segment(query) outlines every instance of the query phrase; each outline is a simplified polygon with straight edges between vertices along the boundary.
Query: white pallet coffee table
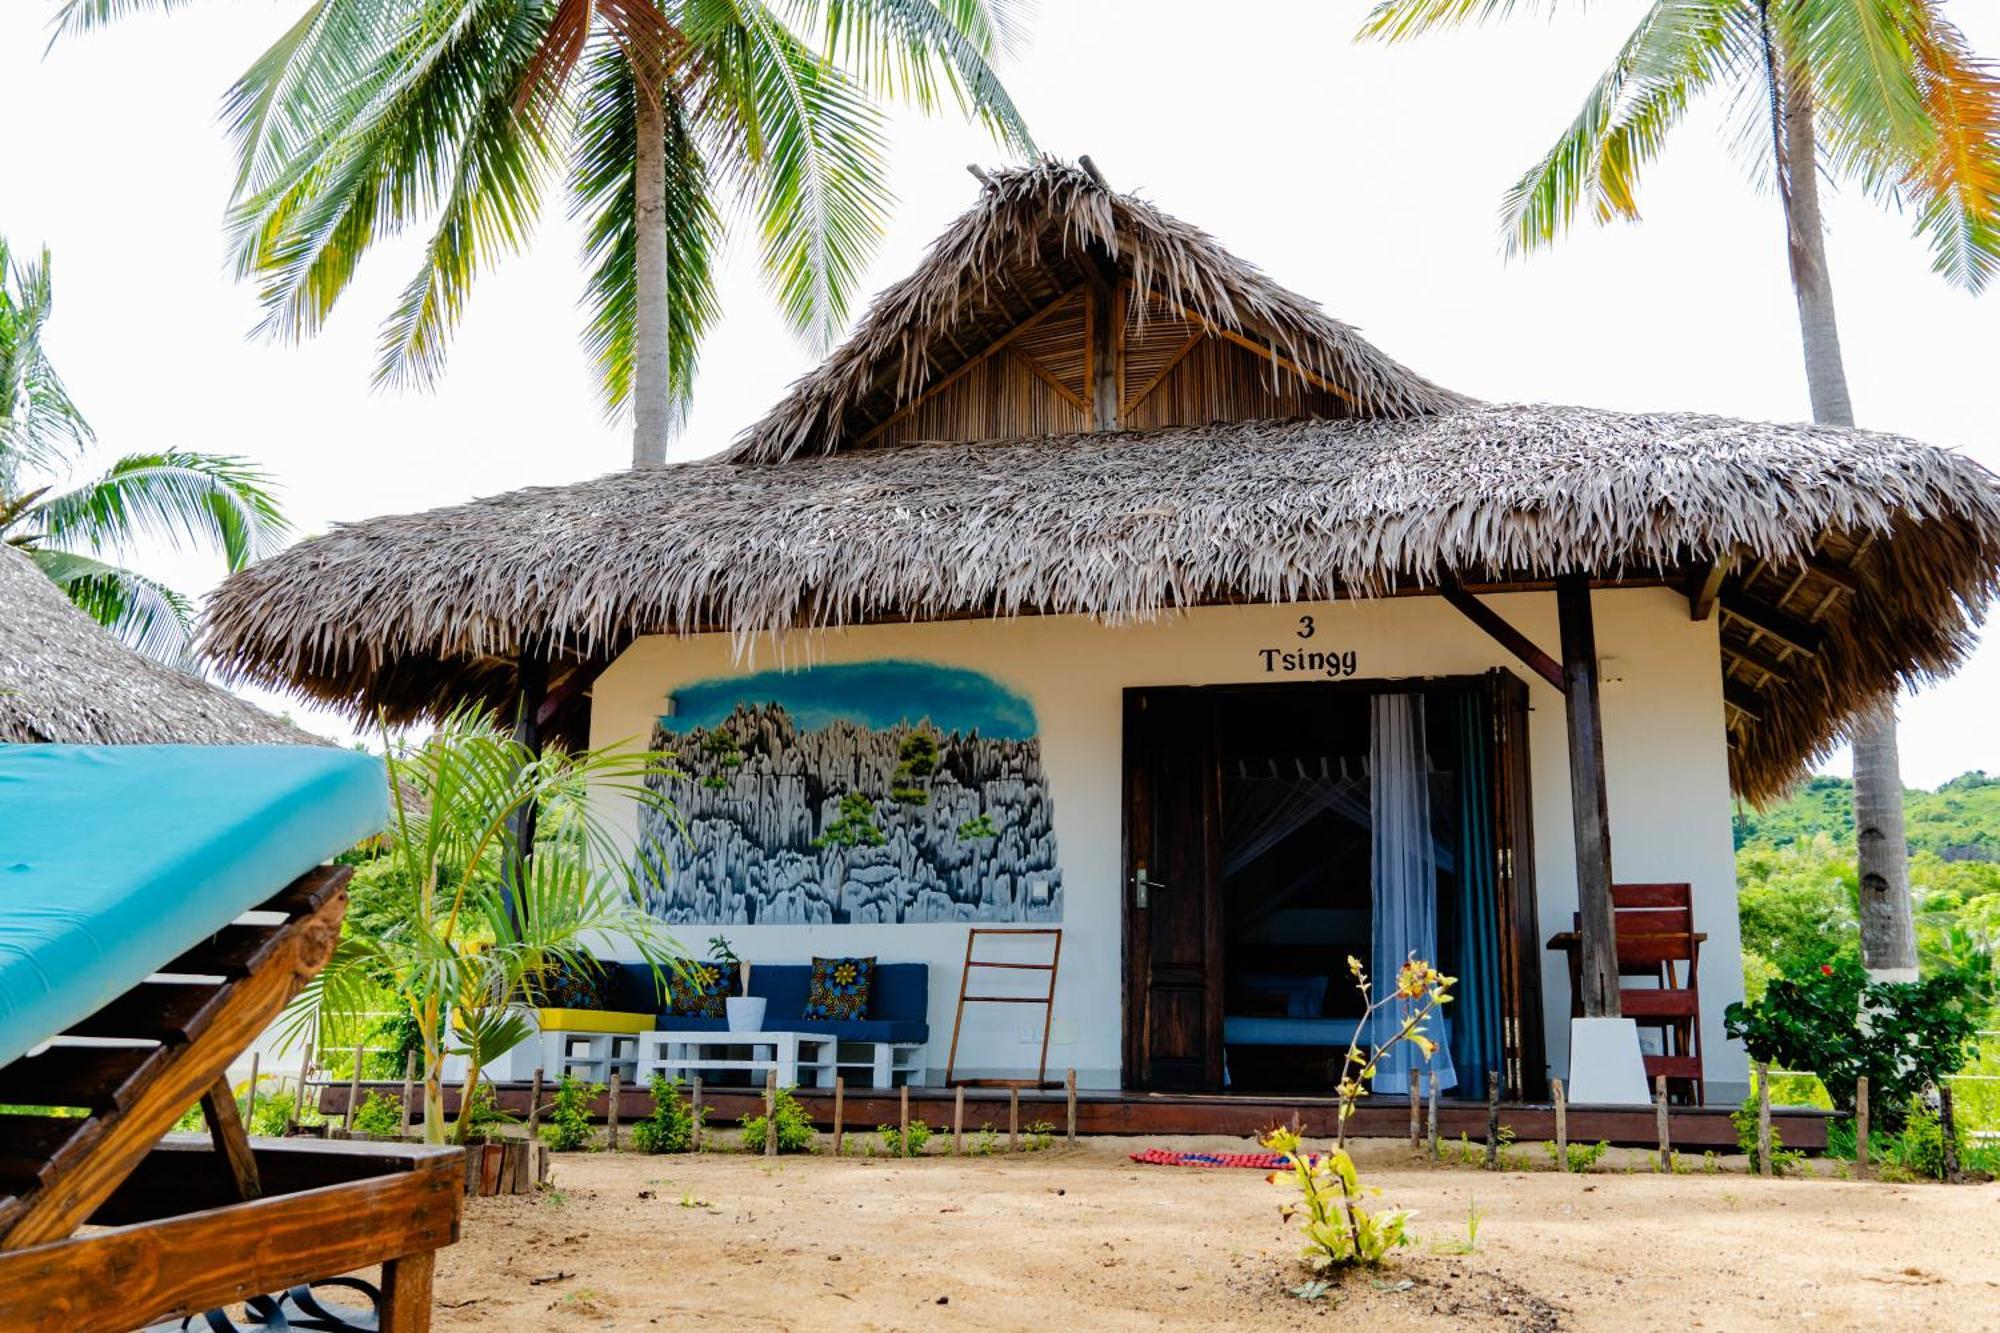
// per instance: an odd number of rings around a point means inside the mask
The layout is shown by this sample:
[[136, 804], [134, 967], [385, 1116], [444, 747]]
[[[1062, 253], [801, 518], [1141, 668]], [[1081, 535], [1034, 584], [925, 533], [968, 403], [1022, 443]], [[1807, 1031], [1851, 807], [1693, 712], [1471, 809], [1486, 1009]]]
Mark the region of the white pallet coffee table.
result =
[[789, 1032], [676, 1031], [662, 1030], [638, 1034], [637, 1079], [643, 1084], [656, 1074], [669, 1078], [685, 1078], [737, 1071], [748, 1073], [751, 1085], [760, 1085], [767, 1074], [774, 1070], [780, 1087], [832, 1087], [838, 1043], [834, 1037], [824, 1034]]

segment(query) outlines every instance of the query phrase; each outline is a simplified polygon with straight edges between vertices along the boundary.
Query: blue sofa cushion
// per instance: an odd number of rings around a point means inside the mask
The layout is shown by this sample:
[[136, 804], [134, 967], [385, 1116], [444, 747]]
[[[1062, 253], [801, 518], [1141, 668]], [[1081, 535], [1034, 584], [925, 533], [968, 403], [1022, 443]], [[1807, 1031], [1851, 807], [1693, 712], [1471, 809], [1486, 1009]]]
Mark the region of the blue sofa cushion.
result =
[[75, 1024], [324, 860], [381, 831], [387, 820], [387, 784], [381, 759], [329, 746], [91, 746], [0, 744], [0, 1067]]
[[[780, 1021], [767, 1016], [766, 1027], [775, 1030], [828, 1035], [843, 1041], [855, 1041], [923, 1044], [928, 1042], [927, 1022], [911, 1020], [859, 1019], [834, 1021], [806, 1019]], [[658, 1021], [660, 1031], [711, 1033], [727, 1031], [727, 1019], [679, 1018], [662, 1015]]]
[[[763, 964], [752, 964], [750, 994], [767, 1000], [765, 1026], [772, 1031], [832, 1032], [846, 1040], [927, 1043], [929, 1003], [928, 963], [877, 963], [868, 1010], [863, 1017], [842, 1021], [811, 1020], [804, 1017], [812, 968], [807, 964]], [[671, 1013], [644, 964], [620, 963], [608, 965], [608, 1008], [633, 1012], [656, 1011], [658, 1029], [678, 1031], [723, 1031], [727, 1026], [725, 1018], [690, 1018]]]

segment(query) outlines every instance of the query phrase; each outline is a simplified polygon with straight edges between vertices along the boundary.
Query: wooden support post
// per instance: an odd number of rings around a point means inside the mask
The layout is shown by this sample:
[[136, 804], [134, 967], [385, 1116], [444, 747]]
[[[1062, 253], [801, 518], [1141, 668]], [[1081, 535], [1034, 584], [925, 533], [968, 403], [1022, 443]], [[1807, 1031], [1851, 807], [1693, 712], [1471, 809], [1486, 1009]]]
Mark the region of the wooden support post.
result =
[[1489, 1070], [1487, 1077], [1488, 1096], [1485, 1167], [1489, 1170], [1497, 1170], [1498, 1162], [1499, 1102], [1500, 1096], [1500, 1076], [1497, 1070]]
[[[295, 1124], [302, 1124], [307, 1109], [308, 1087], [314, 1045], [312, 1037], [308, 1036], [303, 1040], [298, 1080], [298, 1085], [293, 1118]], [[316, 1104], [312, 1109], [317, 1110]]]
[[839, 1157], [842, 1153], [844, 1140], [844, 1076], [836, 1075], [834, 1086], [833, 1134], [832, 1147], [833, 1156]]
[[618, 1138], [620, 1123], [621, 1097], [621, 1073], [615, 1066], [610, 1072], [608, 1087], [607, 1120], [607, 1150], [615, 1152], [618, 1148]]
[[1076, 1140], [1078, 1109], [1076, 1070], [1071, 1068], [1066, 1071], [1065, 1083], [1066, 1095], [1066, 1119], [1065, 1148], [1074, 1148]]
[[953, 1152], [954, 1156], [963, 1154], [963, 1136], [965, 1097], [965, 1088], [961, 1085], [954, 1089], [953, 1130]]
[[1855, 1128], [1856, 1138], [1854, 1175], [1857, 1180], [1866, 1179], [1868, 1170], [1870, 1125], [1869, 1082], [1867, 1076], [1859, 1076], [1857, 1080], [1855, 1096]]
[[899, 1089], [899, 1135], [900, 1155], [907, 1159], [910, 1155], [910, 1143], [909, 1139], [910, 1123], [909, 1105], [910, 1101], [908, 1084], [904, 1084]]
[[1438, 1102], [1439, 1086], [1437, 1070], [1434, 1065], [1429, 1071], [1427, 1133], [1429, 1154], [1434, 1162], [1439, 1156]]
[[407, 1138], [410, 1131], [414, 1079], [417, 1052], [413, 1049], [406, 1053], [406, 1062], [400, 1095], [399, 1137]]
[[1667, 1079], [1662, 1075], [1656, 1078], [1655, 1095], [1655, 1111], [1660, 1173], [1670, 1174], [1672, 1170], [1672, 1161]]
[[774, 1158], [778, 1153], [777, 1096], [778, 1083], [776, 1069], [772, 1068], [767, 1073], [765, 1096], [766, 1129], [765, 1146], [765, 1156]]
[[542, 1097], [544, 1082], [544, 1069], [538, 1065], [533, 1072], [531, 1083], [527, 1123], [527, 1135], [532, 1140], [538, 1138], [539, 1127], [542, 1107]]
[[[704, 1115], [702, 1079], [698, 1073], [690, 1078], [691, 1149], [697, 1153], [703, 1150]], [[837, 1079], [836, 1086], [836, 1116], [835, 1149], [837, 1155], [839, 1148], [839, 1129], [838, 1120], [839, 1098], [839, 1083]]]
[[347, 1103], [343, 1120], [343, 1129], [351, 1133], [360, 1095], [360, 1086], [365, 1055], [365, 1046], [358, 1042], [354, 1050], [353, 1066], [350, 1079]]
[[1768, 1063], [1758, 1062], [1755, 1067], [1755, 1077], [1757, 1085], [1757, 1133], [1756, 1140], [1759, 1174], [1766, 1177], [1773, 1176], [1769, 1067]]
[[382, 1275], [380, 1333], [420, 1333], [430, 1327], [432, 1310], [435, 1251], [426, 1251], [386, 1262], [383, 1266]]
[[1948, 1080], [1938, 1081], [1940, 1127], [1942, 1140], [1944, 1178], [1947, 1183], [1959, 1183], [1962, 1179], [1959, 1160], [1953, 1091]]
[[260, 1053], [252, 1051], [250, 1074], [245, 1107], [242, 1118], [247, 1133], [254, 1130], [260, 1068]]
[[1119, 381], [1122, 377], [1123, 341], [1123, 299], [1119, 283], [1114, 277], [1094, 276], [1087, 289], [1086, 309], [1088, 324], [1086, 358], [1091, 425], [1092, 431], [1114, 431], [1121, 428], [1121, 407]]
[[1558, 1171], [1569, 1171], [1568, 1144], [1568, 1135], [1566, 1117], [1566, 1102], [1562, 1079], [1550, 1079], [1554, 1108], [1556, 1159]]
[[1563, 663], [1581, 939], [1580, 955], [1581, 1011], [1587, 1017], [1620, 1017], [1621, 1011], [1612, 901], [1612, 846], [1606, 793], [1598, 667], [1589, 577], [1581, 573], [1558, 576], [1556, 585]]
[[1016, 1152], [1020, 1151], [1019, 1087], [1009, 1088], [1009, 1152]]
[[1421, 1072], [1413, 1066], [1408, 1072], [1409, 1116], [1408, 1129], [1409, 1145], [1412, 1150], [1419, 1148], [1421, 1141], [1422, 1126], [1421, 1115]]
[[219, 1076], [201, 1098], [201, 1105], [216, 1153], [228, 1166], [239, 1198], [246, 1202], [263, 1197], [258, 1168], [244, 1129], [226, 1072]]

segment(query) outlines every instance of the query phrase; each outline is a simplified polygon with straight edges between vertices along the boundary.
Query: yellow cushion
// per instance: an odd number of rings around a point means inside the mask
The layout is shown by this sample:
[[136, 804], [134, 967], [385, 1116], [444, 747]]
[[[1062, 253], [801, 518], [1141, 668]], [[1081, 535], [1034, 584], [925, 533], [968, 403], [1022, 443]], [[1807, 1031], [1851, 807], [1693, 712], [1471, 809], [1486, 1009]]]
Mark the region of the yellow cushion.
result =
[[540, 1028], [545, 1031], [579, 1031], [622, 1034], [634, 1034], [654, 1030], [655, 1014], [559, 1008], [544, 1008], [537, 1011]]

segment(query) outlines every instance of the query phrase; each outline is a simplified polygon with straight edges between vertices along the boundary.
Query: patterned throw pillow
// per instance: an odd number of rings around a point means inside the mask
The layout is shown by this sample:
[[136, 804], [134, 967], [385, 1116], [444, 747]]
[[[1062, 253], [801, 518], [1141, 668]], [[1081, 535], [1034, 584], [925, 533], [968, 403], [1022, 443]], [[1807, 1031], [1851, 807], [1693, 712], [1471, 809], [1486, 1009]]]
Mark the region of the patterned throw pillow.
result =
[[690, 964], [688, 977], [673, 976], [669, 979], [670, 999], [670, 1014], [679, 1017], [721, 1018], [726, 1014], [726, 999], [737, 991], [736, 964], [711, 961]]
[[603, 987], [604, 975], [596, 969], [577, 967], [561, 961], [550, 961], [528, 982], [527, 989], [539, 1008], [555, 1009], [600, 1010], [604, 1008]]
[[866, 1017], [876, 959], [870, 957], [813, 958], [809, 997], [802, 1017], [819, 1020], [848, 1020]]

